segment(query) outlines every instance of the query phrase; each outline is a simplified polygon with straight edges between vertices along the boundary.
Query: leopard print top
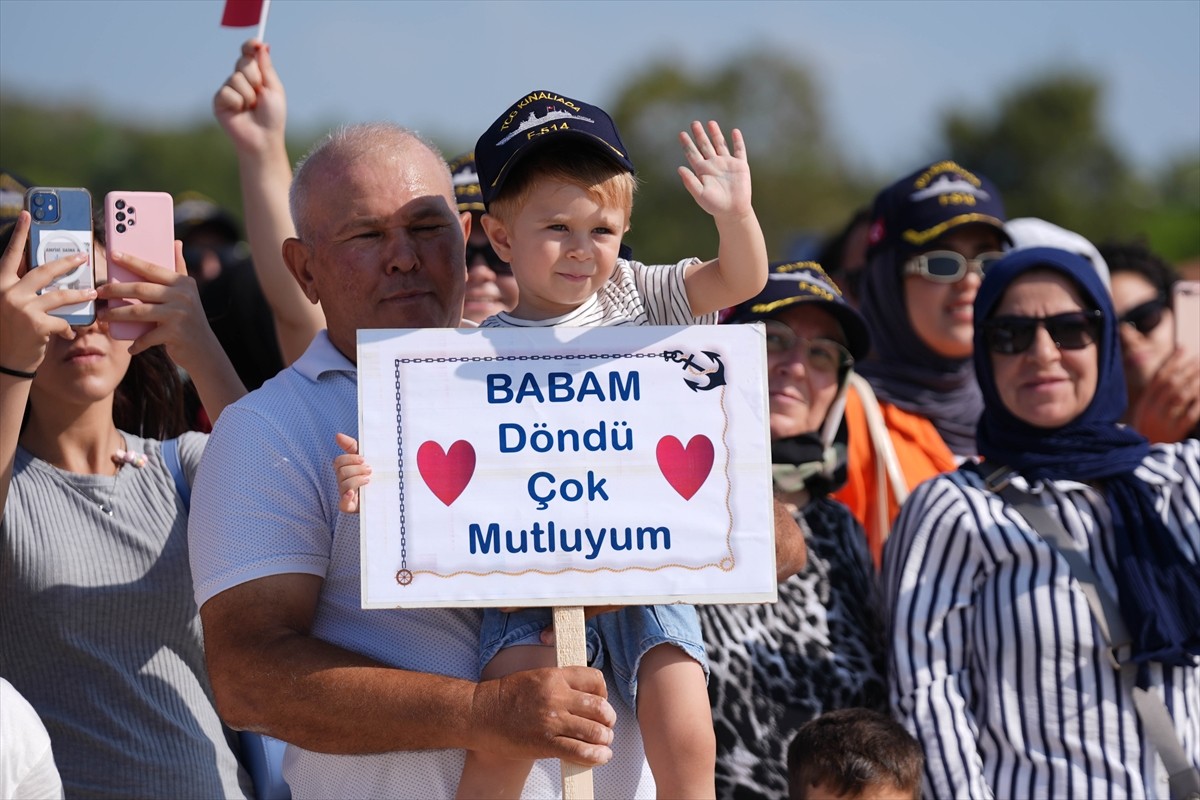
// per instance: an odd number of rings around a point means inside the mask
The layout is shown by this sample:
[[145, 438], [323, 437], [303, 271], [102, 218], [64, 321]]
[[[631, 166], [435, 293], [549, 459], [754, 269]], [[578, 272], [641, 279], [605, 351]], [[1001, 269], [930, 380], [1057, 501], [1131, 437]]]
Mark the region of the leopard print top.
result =
[[801, 725], [824, 711], [857, 706], [887, 711], [882, 629], [876, 580], [862, 529], [843, 505], [825, 497], [812, 502], [795, 517], [806, 538], [808, 552], [806, 568], [780, 585], [777, 604], [697, 606], [710, 662], [709, 690], [717, 741], [717, 798], [785, 798], [788, 794], [786, 755], [790, 740]]

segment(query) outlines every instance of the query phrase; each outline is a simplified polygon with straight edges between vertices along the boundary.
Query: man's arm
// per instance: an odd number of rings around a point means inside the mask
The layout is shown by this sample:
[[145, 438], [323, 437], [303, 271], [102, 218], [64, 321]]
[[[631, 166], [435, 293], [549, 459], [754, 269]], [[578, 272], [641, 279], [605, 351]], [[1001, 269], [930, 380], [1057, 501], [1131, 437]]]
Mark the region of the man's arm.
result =
[[709, 121], [708, 134], [699, 122], [692, 122], [692, 137], [684, 132], [679, 135], [690, 167], [679, 167], [679, 173], [686, 188], [703, 210], [713, 216], [719, 235], [718, 257], [714, 260], [690, 266], [685, 275], [688, 299], [694, 316], [701, 316], [743, 302], [760, 292], [768, 279], [768, 257], [765, 239], [751, 203], [751, 180], [744, 142], [739, 129], [732, 130], [732, 152], [728, 147], [717, 123]]
[[254, 267], [265, 296], [272, 307], [279, 344], [285, 363], [290, 364], [302, 354], [325, 323], [320, 306], [310, 303], [288, 269], [282, 255], [283, 241], [296, 235], [287, 203], [292, 177], [291, 165], [285, 146], [286, 102], [284, 88], [272, 65], [268, 47], [254, 39], [244, 43], [233, 73], [214, 96], [214, 114], [237, 151], [247, 234]]
[[606, 691], [602, 673], [585, 667], [533, 670], [478, 684], [444, 676], [395, 669], [309, 635], [322, 584], [320, 577], [303, 574], [285, 574], [258, 579], [226, 590], [207, 601], [201, 609], [208, 667], [220, 715], [231, 727], [265, 733], [316, 752], [354, 754], [445, 748], [483, 749], [514, 758], [558, 758], [589, 766], [606, 763], [611, 757], [612, 726], [616, 714], [604, 698]]

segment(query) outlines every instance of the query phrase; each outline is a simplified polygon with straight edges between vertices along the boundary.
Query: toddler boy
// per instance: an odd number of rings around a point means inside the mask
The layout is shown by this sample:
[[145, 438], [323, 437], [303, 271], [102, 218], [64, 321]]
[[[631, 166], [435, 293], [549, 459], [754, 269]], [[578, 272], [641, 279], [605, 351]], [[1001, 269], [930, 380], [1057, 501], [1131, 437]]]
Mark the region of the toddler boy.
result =
[[[685, 188], [716, 223], [720, 239], [717, 259], [704, 262], [691, 258], [672, 265], [648, 266], [620, 257], [621, 238], [629, 229], [636, 181], [633, 166], [612, 120], [602, 109], [549, 91], [534, 91], [514, 103], [482, 134], [474, 151], [486, 212], [481, 222], [498, 255], [510, 264], [519, 289], [516, 308], [485, 320], [480, 327], [507, 327], [716, 324], [716, 312], [752, 297], [764, 287], [768, 273], [765, 240], [751, 204], [750, 174], [741, 133], [734, 128], [728, 145], [717, 123], [695, 123], [679, 137], [689, 166], [678, 169]], [[604, 644], [596, 653], [607, 657], [623, 697], [635, 708], [660, 797], [714, 797], [715, 739], [705, 681], [706, 665], [698, 619], [692, 606], [629, 607], [598, 617], [593, 627]], [[481, 640], [484, 679], [554, 663], [553, 650], [539, 645], [538, 635], [548, 620], [547, 609], [533, 609], [512, 614], [486, 611]], [[470, 752], [458, 796], [519, 796], [529, 765], [482, 763], [484, 756]], [[510, 785], [494, 795], [502, 774], [511, 777]]]

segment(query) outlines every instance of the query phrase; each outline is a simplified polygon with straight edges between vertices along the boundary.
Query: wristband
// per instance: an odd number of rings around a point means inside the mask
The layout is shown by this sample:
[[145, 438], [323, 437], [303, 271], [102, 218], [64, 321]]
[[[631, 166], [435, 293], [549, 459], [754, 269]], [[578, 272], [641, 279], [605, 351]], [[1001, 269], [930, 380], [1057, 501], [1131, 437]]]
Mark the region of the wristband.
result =
[[25, 379], [32, 379], [36, 377], [36, 371], [24, 371], [8, 368], [0, 364], [0, 373], [14, 377]]

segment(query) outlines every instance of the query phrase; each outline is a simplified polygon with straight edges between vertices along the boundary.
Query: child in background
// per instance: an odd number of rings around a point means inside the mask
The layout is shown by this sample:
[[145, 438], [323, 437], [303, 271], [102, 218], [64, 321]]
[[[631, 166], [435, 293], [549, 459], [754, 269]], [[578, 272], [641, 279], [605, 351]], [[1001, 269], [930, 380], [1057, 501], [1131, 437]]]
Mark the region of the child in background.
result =
[[[510, 265], [519, 289], [515, 308], [484, 320], [480, 327], [519, 327], [716, 324], [717, 312], [754, 296], [766, 285], [768, 259], [764, 238], [751, 204], [750, 174], [741, 133], [733, 129], [731, 149], [715, 121], [679, 135], [689, 166], [678, 169], [686, 189], [715, 222], [720, 238], [717, 259], [704, 262], [691, 258], [672, 265], [648, 266], [619, 257], [622, 237], [629, 229], [635, 186], [634, 169], [610, 117], [600, 108], [547, 91], [534, 91], [520, 99], [494, 122], [476, 144], [475, 157], [486, 212], [481, 221], [498, 256]], [[715, 797], [715, 740], [706, 685], [706, 662], [698, 618], [692, 605], [633, 606], [598, 617], [588, 626], [589, 662], [599, 668], [607, 657], [622, 697], [637, 713], [647, 756], [660, 797]], [[513, 672], [555, 665], [554, 649], [541, 644], [540, 634], [549, 622], [549, 609], [529, 609], [509, 614], [487, 609], [481, 632], [482, 679], [496, 679]], [[532, 764], [469, 751], [457, 797], [519, 797]], [[356, 492], [370, 474], [359, 456], [347, 455], [336, 459], [343, 510], [357, 508]], [[339, 444], [351, 454], [356, 444], [348, 437], [339, 437]]]
[[870, 709], [853, 708], [828, 712], [808, 722], [798, 730], [788, 748], [789, 800], [919, 800], [924, 759], [918, 743], [900, 724], [882, 713]]

